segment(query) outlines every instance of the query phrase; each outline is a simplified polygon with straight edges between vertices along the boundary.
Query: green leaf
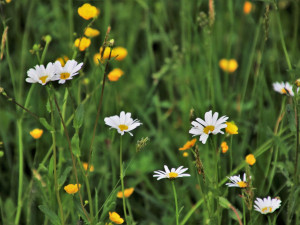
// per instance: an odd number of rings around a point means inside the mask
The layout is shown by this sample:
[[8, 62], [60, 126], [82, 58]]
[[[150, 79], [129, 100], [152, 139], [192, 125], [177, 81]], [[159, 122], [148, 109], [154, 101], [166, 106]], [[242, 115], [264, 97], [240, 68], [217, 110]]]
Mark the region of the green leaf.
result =
[[293, 105], [287, 104], [286, 109], [286, 114], [288, 121], [289, 127], [292, 132], [295, 132], [296, 130], [295, 112], [292, 106]]
[[72, 169], [72, 167], [70, 166], [66, 168], [58, 180], [58, 184], [60, 188], [65, 182], [67, 177]]
[[219, 203], [223, 208], [227, 208], [228, 209], [231, 204], [227, 199], [223, 197], [219, 197]]
[[40, 123], [48, 130], [50, 131], [54, 131], [54, 128], [49, 124], [45, 118], [39, 118]]
[[72, 150], [73, 154], [77, 157], [80, 157], [80, 153], [79, 142], [79, 138], [78, 133], [75, 133], [73, 137], [72, 138], [71, 142]]
[[[235, 220], [238, 221], [237, 215], [236, 215], [232, 209], [230, 209], [229, 212], [230, 217]], [[235, 208], [237, 212], [237, 213], [239, 216], [242, 221], [243, 216], [241, 212], [236, 208]]]
[[59, 217], [50, 209], [49, 210], [48, 206], [44, 205], [39, 205], [38, 207], [45, 215], [50, 221], [53, 225], [59, 225], [61, 224], [60, 221]]
[[84, 117], [84, 109], [83, 104], [80, 104], [77, 109], [76, 109], [74, 118], [73, 122], [73, 126], [75, 129], [79, 129], [82, 125]]

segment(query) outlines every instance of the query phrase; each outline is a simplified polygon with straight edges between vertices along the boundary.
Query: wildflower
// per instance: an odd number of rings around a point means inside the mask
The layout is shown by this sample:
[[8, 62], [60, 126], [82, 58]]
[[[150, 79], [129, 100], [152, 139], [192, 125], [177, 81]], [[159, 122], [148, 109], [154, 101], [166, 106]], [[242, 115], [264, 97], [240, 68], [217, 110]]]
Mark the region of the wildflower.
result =
[[109, 212], [109, 219], [113, 222], [117, 224], [123, 224], [124, 220], [125, 219], [121, 218], [119, 214], [115, 212]]
[[189, 153], [187, 152], [183, 152], [183, 157], [188, 157]]
[[112, 70], [108, 75], [108, 79], [113, 82], [114, 81], [118, 81], [120, 77], [124, 74], [124, 71], [120, 70], [122, 69], [116, 68]]
[[285, 82], [278, 83], [280, 82], [276, 82], [274, 83], [273, 84], [273, 89], [277, 92], [282, 94], [291, 95], [289, 96], [294, 96], [294, 93], [292, 89], [292, 85], [289, 83], [287, 82], [283, 83]]
[[114, 49], [113, 47], [112, 53], [112, 57], [115, 57], [116, 60], [121, 61], [127, 56], [128, 52], [124, 47], [115, 47]]
[[68, 60], [65, 65], [65, 66], [62, 67], [59, 63], [56, 63], [56, 74], [52, 79], [53, 81], [58, 80], [59, 80], [58, 84], [63, 84], [67, 81], [65, 80], [70, 80], [76, 75], [80, 72], [77, 72], [80, 70], [83, 64], [84, 63], [79, 63], [78, 65], [78, 62], [74, 60]]
[[77, 184], [68, 184], [68, 185], [64, 187], [64, 190], [69, 194], [73, 194], [77, 193], [81, 186], [81, 185], [80, 183], [78, 188]]
[[[129, 188], [124, 190], [124, 194], [125, 198], [127, 198], [131, 196], [134, 191], [134, 188]], [[119, 198], [123, 198], [123, 194], [122, 191], [120, 191], [117, 193], [117, 197]]]
[[295, 81], [295, 85], [298, 87], [300, 87], [300, 78]]
[[92, 38], [99, 35], [100, 33], [100, 31], [99, 30], [88, 27], [87, 27], [84, 33], [85, 36]]
[[178, 149], [182, 151], [185, 150], [192, 148], [195, 144], [196, 142], [196, 138], [192, 139], [191, 141], [187, 141], [184, 145], [184, 146], [180, 148]]
[[100, 64], [99, 63], [100, 60], [101, 62], [101, 54], [99, 53], [95, 53], [93, 57], [93, 60], [96, 65]]
[[272, 198], [269, 195], [268, 197], [263, 199], [259, 198], [256, 198], [255, 202], [254, 200], [255, 206], [254, 204], [254, 209], [262, 214], [264, 214], [273, 213], [276, 209], [280, 208], [281, 200], [277, 198], [270, 199]]
[[43, 85], [44, 85], [49, 81], [52, 79], [55, 74], [55, 67], [53, 63], [49, 62], [45, 69], [44, 65], [36, 65], [34, 69], [32, 69], [32, 68], [27, 71], [27, 74], [28, 78], [26, 78], [26, 82], [31, 83], [39, 83]]
[[238, 64], [236, 60], [234, 59], [226, 60], [228, 59], [222, 59], [219, 61], [219, 65], [221, 69], [225, 72], [232, 73], [238, 68]]
[[81, 37], [83, 38], [77, 38], [74, 43], [74, 45], [78, 48], [79, 48], [80, 51], [85, 51], [85, 49], [89, 47], [91, 43], [91, 40], [85, 37]]
[[224, 153], [225, 154], [228, 150], [229, 148], [226, 142], [224, 140], [221, 144], [222, 153]]
[[186, 177], [191, 175], [189, 174], [184, 174], [185, 171], [189, 169], [187, 168], [183, 168], [183, 166], [179, 166], [181, 167], [177, 168], [178, 169], [172, 168], [170, 172], [169, 168], [165, 165], [164, 166], [165, 171], [157, 170], [159, 171], [154, 171], [155, 175], [154, 173], [153, 177], [157, 177], [157, 180], [164, 179], [164, 178], [173, 179], [180, 177]]
[[243, 181], [241, 180], [240, 175], [236, 176], [232, 176], [227, 178], [230, 179], [232, 183], [226, 183], [227, 186], [232, 187], [236, 187], [245, 188], [249, 185], [248, 184], [246, 180], [246, 174], [244, 173], [243, 177]]
[[115, 116], [107, 117], [104, 120], [106, 125], [111, 126], [111, 128], [116, 128], [119, 134], [124, 135], [125, 132], [128, 132], [132, 137], [133, 135], [129, 131], [133, 130], [137, 127], [143, 124], [136, 119], [134, 121], [131, 117], [131, 113], [125, 113], [123, 110], [120, 114], [120, 117], [116, 115]]
[[83, 19], [88, 20], [97, 16], [100, 14], [100, 10], [96, 8], [96, 7], [89, 4], [90, 3], [87, 3], [83, 4], [80, 8], [79, 6], [78, 11], [79, 17], [80, 15]]
[[55, 60], [58, 61], [60, 62], [63, 67], [65, 64], [69, 59], [67, 56], [63, 56]]
[[32, 129], [34, 130], [30, 131], [30, 135], [35, 139], [39, 139], [42, 135], [43, 134], [43, 130], [41, 129], [35, 128], [37, 129]]
[[[85, 171], [87, 171], [88, 169], [88, 163], [84, 162], [83, 161], [82, 165]], [[94, 171], [94, 167], [95, 166], [91, 165], [89, 167], [89, 171], [92, 172]]]
[[12, 1], [10, 0], [5, 0], [6, 3], [10, 3]]
[[215, 135], [219, 133], [224, 134], [224, 132], [220, 130], [227, 127], [225, 123], [228, 118], [227, 116], [223, 116], [218, 119], [218, 112], [215, 112], [212, 116], [212, 111], [210, 110], [210, 111], [205, 113], [205, 121], [199, 118], [195, 118], [197, 119], [191, 123], [194, 126], [188, 131], [195, 136], [200, 135], [199, 141], [201, 141], [204, 145], [206, 142], [208, 137], [211, 133]]
[[248, 1], [245, 1], [243, 9], [244, 14], [249, 14], [251, 12], [252, 8], [252, 3]]
[[226, 122], [227, 127], [225, 128], [225, 132], [229, 134], [238, 134], [238, 128], [235, 124], [234, 122]]
[[248, 154], [245, 158], [245, 160], [248, 164], [252, 166], [254, 163], [255, 165], [256, 160], [253, 154]]

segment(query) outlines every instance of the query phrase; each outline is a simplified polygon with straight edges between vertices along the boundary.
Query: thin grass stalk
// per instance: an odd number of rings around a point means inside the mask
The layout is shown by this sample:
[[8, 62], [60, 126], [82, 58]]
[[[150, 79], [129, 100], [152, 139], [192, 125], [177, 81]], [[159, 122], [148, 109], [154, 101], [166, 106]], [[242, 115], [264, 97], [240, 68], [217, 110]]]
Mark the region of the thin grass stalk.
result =
[[[97, 113], [96, 119], [94, 125], [93, 133], [91, 143], [89, 149], [89, 153], [87, 170], [86, 174], [88, 174], [90, 165], [91, 157], [93, 149], [93, 145], [95, 137], [96, 130], [98, 122], [100, 116], [101, 106], [102, 108], [103, 97], [105, 85], [106, 77], [108, 69], [109, 62], [111, 58], [112, 49], [111, 48], [109, 55], [108, 60], [106, 64], [103, 76], [102, 86], [100, 99], [99, 101]], [[101, 59], [103, 59], [103, 55], [105, 51], [107, 39], [108, 39], [111, 27], [108, 27], [103, 45], [102, 46], [103, 51], [102, 49]]]
[[[61, 224], [64, 225], [64, 217], [62, 205], [59, 193], [59, 190], [57, 178], [57, 164], [56, 157], [57, 159], [56, 152], [56, 144], [55, 131], [51, 131], [52, 141], [53, 158], [54, 162], [53, 168], [54, 170], [54, 183], [56, 196], [59, 207], [60, 214]], [[52, 104], [52, 100], [50, 100], [51, 114], [51, 124], [53, 128], [55, 127], [54, 120], [54, 114]]]
[[[72, 164], [73, 172], [75, 176], [77, 186], [79, 187], [79, 182], [77, 172], [75, 159], [73, 154], [72, 149], [70, 138], [64, 120], [62, 116], [61, 111], [56, 99], [55, 92], [54, 95], [54, 101], [60, 117], [62, 123], [64, 128], [64, 130], [67, 140], [70, 152], [72, 160]], [[81, 193], [82, 192], [78, 191], [80, 200], [80, 203], [83, 211], [85, 215], [89, 222], [91, 220], [86, 211], [84, 207], [84, 206]]]

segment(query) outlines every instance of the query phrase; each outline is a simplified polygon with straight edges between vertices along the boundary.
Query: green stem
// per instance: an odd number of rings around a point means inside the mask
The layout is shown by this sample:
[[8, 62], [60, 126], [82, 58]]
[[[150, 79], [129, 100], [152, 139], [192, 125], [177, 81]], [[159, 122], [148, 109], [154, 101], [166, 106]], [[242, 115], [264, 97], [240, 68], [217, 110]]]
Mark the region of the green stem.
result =
[[[57, 178], [57, 164], [56, 157], [57, 159], [56, 152], [56, 144], [55, 131], [51, 131], [52, 139], [52, 146], [53, 154], [54, 166], [53, 164], [54, 170], [54, 183], [56, 196], [59, 207], [60, 212], [61, 224], [63, 225], [64, 223], [64, 219], [63, 210], [59, 193], [59, 190]], [[52, 99], [50, 100], [51, 116], [51, 123], [52, 127], [55, 127], [54, 117], [54, 113], [52, 103]]]
[[51, 41], [51, 36], [50, 38], [46, 37], [48, 38], [45, 38], [46, 43], [41, 57], [40, 64], [43, 64], [44, 62], [45, 56], [47, 52], [48, 48], [49, 45]]
[[16, 215], [15, 220], [15, 224], [18, 225], [20, 220], [22, 205], [22, 197], [23, 179], [23, 160], [24, 162], [23, 155], [23, 150], [22, 131], [22, 120], [18, 120], [17, 123], [18, 136], [19, 154], [19, 176], [18, 195], [18, 202]]
[[123, 177], [124, 179], [123, 170], [122, 154], [122, 135], [120, 138], [120, 174], [121, 184], [123, 196], [123, 205], [124, 215], [126, 222], [127, 225], [128, 223], [127, 214], [126, 210], [126, 206], [124, 194], [124, 182]]
[[232, 149], [232, 145], [233, 135], [230, 135], [230, 144], [229, 148], [230, 162], [230, 174], [232, 171], [232, 163], [233, 165], [232, 154], [233, 150]]
[[179, 225], [179, 213], [178, 208], [177, 195], [175, 187], [174, 180], [171, 181], [174, 195], [175, 206], [176, 212], [176, 225]]
[[203, 202], [203, 199], [202, 199], [198, 201], [190, 210], [183, 219], [180, 224], [180, 225], [184, 225], [192, 215], [198, 208], [199, 207], [200, 207]]
[[243, 192], [242, 196], [243, 208], [243, 221], [244, 225], [246, 225], [246, 212], [245, 203], [244, 200], [245, 202], [244, 197], [245, 197]]
[[89, 206], [91, 219], [91, 224], [93, 224], [94, 215], [93, 210], [93, 203], [91, 195], [90, 186], [89, 182], [88, 177], [85, 173], [80, 160], [79, 156], [77, 156], [77, 161], [80, 166], [81, 172], [83, 175], [86, 186], [89, 202]]

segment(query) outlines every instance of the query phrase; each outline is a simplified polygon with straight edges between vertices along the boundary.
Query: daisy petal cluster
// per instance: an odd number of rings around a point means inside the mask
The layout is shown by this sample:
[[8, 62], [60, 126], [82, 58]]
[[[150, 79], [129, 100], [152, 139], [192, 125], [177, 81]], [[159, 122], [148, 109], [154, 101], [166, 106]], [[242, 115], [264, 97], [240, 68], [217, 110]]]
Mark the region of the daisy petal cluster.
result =
[[50, 81], [54, 81], [58, 80], [59, 82], [57, 83], [61, 84], [65, 83], [66, 80], [71, 80], [74, 76], [78, 74], [83, 64], [84, 63], [78, 63], [77, 61], [73, 60], [68, 60], [64, 66], [63, 67], [59, 60], [54, 63], [49, 62], [45, 69], [44, 65], [36, 65], [34, 69], [32, 68], [27, 71], [27, 75], [26, 82], [31, 83], [39, 83], [43, 85], [44, 85]]
[[276, 209], [280, 208], [281, 204], [281, 200], [277, 198], [270, 199], [272, 198], [269, 196], [266, 198], [262, 198], [264, 199], [258, 198], [256, 198], [255, 202], [254, 200], [255, 206], [254, 204], [254, 209], [262, 214], [264, 214], [273, 213]]
[[200, 136], [199, 141], [200, 141], [204, 144], [205, 144], [209, 136], [209, 134], [213, 134], [215, 135], [219, 133], [224, 134], [224, 132], [220, 130], [227, 127], [228, 126], [224, 123], [226, 122], [228, 118], [227, 116], [223, 116], [218, 119], [218, 112], [215, 112], [213, 115], [211, 109], [210, 111], [205, 113], [205, 120], [199, 119], [201, 118], [196, 118], [196, 120], [191, 123], [193, 126], [189, 131], [190, 134], [193, 134], [193, 136]]
[[168, 167], [169, 166], [164, 165], [164, 167], [165, 171], [160, 170], [156, 171], [154, 171], [155, 175], [154, 173], [153, 177], [157, 177], [157, 180], [164, 179], [164, 178], [173, 179], [181, 177], [186, 177], [191, 175], [186, 173], [183, 173], [189, 169], [187, 168], [183, 168], [183, 166], [178, 167], [177, 169], [173, 168], [170, 171]]
[[277, 82], [273, 83], [273, 89], [277, 92], [281, 94], [285, 94], [290, 96], [294, 96], [294, 93], [292, 89], [292, 85], [288, 82]]
[[116, 116], [106, 117], [104, 120], [106, 125], [110, 126], [112, 128], [117, 129], [118, 133], [122, 134], [123, 136], [125, 132], [128, 132], [132, 137], [133, 135], [130, 131], [143, 124], [136, 119], [134, 121], [131, 117], [131, 113], [125, 113], [123, 110], [120, 114], [120, 116], [114, 115]]
[[246, 174], [244, 172], [243, 179], [244, 180], [241, 180], [240, 175], [236, 176], [235, 176], [228, 177], [232, 183], [227, 183], [225, 184], [229, 187], [235, 187], [246, 188], [248, 185], [246, 178]]
[[44, 65], [36, 65], [35, 67], [28, 70], [27, 73], [28, 78], [26, 78], [26, 82], [31, 83], [39, 83], [43, 85], [52, 80], [55, 74], [55, 70], [56, 70], [55, 64], [49, 62], [46, 67], [46, 69]]

